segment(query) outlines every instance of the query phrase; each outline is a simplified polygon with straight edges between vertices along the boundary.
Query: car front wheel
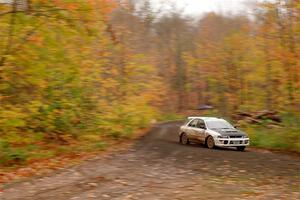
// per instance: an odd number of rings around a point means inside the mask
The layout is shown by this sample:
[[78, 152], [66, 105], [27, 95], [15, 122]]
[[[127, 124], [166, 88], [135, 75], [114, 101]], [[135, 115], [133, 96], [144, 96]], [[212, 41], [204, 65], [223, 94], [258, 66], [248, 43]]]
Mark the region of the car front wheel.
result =
[[209, 149], [213, 149], [215, 147], [215, 143], [213, 137], [211, 136], [210, 135], [207, 139], [206, 144]]

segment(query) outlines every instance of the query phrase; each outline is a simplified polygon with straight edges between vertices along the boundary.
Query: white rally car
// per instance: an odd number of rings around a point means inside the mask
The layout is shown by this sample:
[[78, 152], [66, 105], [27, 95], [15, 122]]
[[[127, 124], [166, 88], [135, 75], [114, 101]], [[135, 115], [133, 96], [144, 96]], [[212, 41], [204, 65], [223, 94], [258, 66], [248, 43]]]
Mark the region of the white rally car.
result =
[[243, 132], [237, 129], [225, 120], [223, 119], [212, 117], [189, 117], [185, 124], [180, 127], [179, 138], [180, 143], [184, 144], [188, 144], [191, 142], [201, 143], [205, 144], [208, 148], [212, 149], [216, 146], [221, 147], [236, 147], [240, 151], [244, 151], [246, 147], [250, 142], [249, 137]]

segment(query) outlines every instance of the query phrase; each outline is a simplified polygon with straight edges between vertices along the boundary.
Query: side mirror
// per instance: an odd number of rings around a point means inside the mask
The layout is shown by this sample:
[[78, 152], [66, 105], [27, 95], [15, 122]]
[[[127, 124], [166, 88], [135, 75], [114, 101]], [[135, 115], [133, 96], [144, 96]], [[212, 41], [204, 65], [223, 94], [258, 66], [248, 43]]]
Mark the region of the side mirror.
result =
[[236, 129], [240, 127], [237, 125], [234, 126], [235, 130]]

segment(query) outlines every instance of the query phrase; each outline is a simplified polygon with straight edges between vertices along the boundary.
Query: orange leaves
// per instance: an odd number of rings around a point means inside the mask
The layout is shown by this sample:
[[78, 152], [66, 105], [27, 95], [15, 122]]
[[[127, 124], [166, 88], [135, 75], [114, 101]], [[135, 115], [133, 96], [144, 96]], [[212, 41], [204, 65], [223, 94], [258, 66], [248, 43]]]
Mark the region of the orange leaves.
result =
[[116, 2], [111, 0], [102, 0], [101, 7], [102, 10], [104, 14], [108, 14], [112, 12], [117, 6]]
[[116, 2], [112, 0], [89, 0], [88, 3], [91, 7], [96, 13], [97, 14], [101, 14], [105, 21], [108, 20], [108, 16], [117, 6]]
[[79, 4], [74, 2], [68, 2], [60, 0], [55, 0], [53, 1], [55, 6], [68, 10], [73, 11], [79, 8]]
[[105, 14], [109, 14], [110, 13], [117, 7], [117, 3], [115, 1], [111, 0], [88, 0], [88, 4], [92, 5], [90, 6], [96, 8], [97, 8], [101, 10], [101, 13]]
[[44, 38], [40, 35], [33, 35], [31, 36], [27, 39], [27, 40], [32, 43], [37, 45], [38, 46], [42, 46], [43, 44], [43, 42]]

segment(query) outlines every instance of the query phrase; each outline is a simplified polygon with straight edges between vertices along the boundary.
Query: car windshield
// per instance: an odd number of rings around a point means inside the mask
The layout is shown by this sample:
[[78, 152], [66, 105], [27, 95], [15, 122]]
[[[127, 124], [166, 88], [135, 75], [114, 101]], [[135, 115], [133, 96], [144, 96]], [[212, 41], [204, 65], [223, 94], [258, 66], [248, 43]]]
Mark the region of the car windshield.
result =
[[225, 121], [207, 121], [206, 123], [208, 128], [211, 129], [232, 129], [233, 127], [232, 125]]

